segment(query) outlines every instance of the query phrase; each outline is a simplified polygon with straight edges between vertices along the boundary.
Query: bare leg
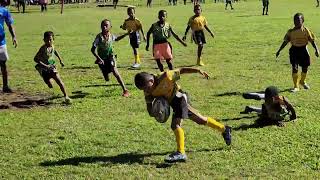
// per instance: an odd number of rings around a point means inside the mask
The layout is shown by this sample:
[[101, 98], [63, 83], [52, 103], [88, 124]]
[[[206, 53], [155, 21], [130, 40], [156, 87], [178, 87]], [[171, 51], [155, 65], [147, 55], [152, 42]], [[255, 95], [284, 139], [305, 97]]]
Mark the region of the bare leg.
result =
[[68, 97], [67, 93], [66, 92], [64, 84], [61, 79], [58, 73], [53, 77], [53, 78], [59, 86], [61, 91], [62, 91], [62, 92], [64, 96], [64, 97]]
[[113, 72], [114, 77], [115, 76], [118, 82], [121, 86], [123, 90], [123, 91], [127, 91], [127, 90], [123, 81], [116, 67], [114, 67]]
[[253, 106], [246, 106], [244, 111], [240, 112], [242, 114], [247, 114], [253, 112], [255, 112], [259, 114], [262, 114], [262, 108], [257, 107]]
[[157, 64], [160, 71], [163, 72], [164, 70], [163, 66], [160, 59], [156, 59]]
[[3, 85], [4, 89], [6, 87], [8, 87], [8, 74], [5, 62], [4, 63], [0, 62], [1, 63], [0, 66], [1, 64], [1, 69], [3, 81]]
[[173, 65], [171, 59], [168, 59], [166, 60], [169, 70], [173, 70]]

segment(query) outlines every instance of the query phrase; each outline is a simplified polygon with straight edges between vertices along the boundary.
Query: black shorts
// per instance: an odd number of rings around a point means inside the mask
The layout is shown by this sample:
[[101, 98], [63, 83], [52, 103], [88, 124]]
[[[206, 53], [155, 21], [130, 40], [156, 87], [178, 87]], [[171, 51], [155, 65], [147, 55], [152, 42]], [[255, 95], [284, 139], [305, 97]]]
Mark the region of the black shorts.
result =
[[136, 32], [133, 32], [129, 34], [130, 44], [133, 48], [139, 48], [140, 40], [140, 36], [139, 32], [135, 31]]
[[197, 44], [205, 44], [206, 42], [205, 35], [203, 30], [198, 30], [200, 31], [194, 31], [192, 35], [192, 37], [193, 41]]
[[269, 0], [262, 0], [263, 6], [268, 6], [269, 4]]
[[4, 61], [0, 60], [0, 66], [5, 66], [6, 62], [7, 61]]
[[181, 119], [185, 119], [189, 118], [191, 112], [189, 111], [188, 106], [189, 102], [189, 98], [187, 94], [186, 93], [181, 91], [179, 94], [180, 95], [175, 95], [170, 104], [173, 110], [172, 120], [173, 119], [179, 118]]
[[98, 64], [100, 69], [104, 75], [105, 72], [106, 73], [108, 74], [114, 71], [114, 69], [116, 66], [116, 55], [110, 55], [108, 58], [102, 59], [104, 63], [105, 64]]
[[298, 65], [302, 67], [306, 67], [310, 66], [310, 56], [306, 46], [298, 47], [294, 46], [290, 46], [292, 47], [289, 49], [290, 62], [292, 65], [293, 66], [298, 66]]
[[43, 79], [45, 83], [49, 83], [49, 80], [54, 77], [55, 77], [58, 72], [57, 72], [56, 68], [47, 68], [40, 66], [42, 65], [37, 64], [35, 67], [35, 68], [39, 73]]

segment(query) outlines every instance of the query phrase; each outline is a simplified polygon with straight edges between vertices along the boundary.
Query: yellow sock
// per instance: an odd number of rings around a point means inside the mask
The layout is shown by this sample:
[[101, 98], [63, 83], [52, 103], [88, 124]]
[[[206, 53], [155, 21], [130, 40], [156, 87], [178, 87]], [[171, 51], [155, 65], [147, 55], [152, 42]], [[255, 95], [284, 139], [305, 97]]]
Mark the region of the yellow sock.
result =
[[139, 54], [136, 55], [136, 60], [139, 65], [141, 63]]
[[219, 130], [220, 132], [224, 132], [225, 128], [225, 126], [221, 123], [218, 122], [214, 119], [210, 117], [208, 117], [207, 120], [207, 125], [212, 128]]
[[294, 88], [298, 88], [299, 86], [298, 85], [298, 81], [299, 77], [298, 73], [292, 73], [292, 77], [294, 85]]
[[301, 84], [303, 85], [307, 83], [305, 81], [307, 74], [307, 73], [301, 72], [301, 76], [300, 83]]
[[174, 132], [174, 133], [176, 137], [177, 147], [177, 151], [178, 151], [183, 154], [185, 154], [184, 143], [184, 132], [182, 128], [180, 127], [179, 127], [175, 129]]

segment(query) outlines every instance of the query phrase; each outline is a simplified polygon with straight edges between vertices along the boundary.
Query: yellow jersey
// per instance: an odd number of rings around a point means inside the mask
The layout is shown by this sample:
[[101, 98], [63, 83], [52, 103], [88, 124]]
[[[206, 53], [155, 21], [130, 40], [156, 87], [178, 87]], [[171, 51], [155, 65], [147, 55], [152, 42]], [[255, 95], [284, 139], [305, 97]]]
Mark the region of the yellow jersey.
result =
[[192, 31], [196, 31], [203, 30], [207, 24], [207, 21], [205, 17], [201, 15], [199, 16], [195, 16], [195, 15], [193, 16], [189, 19], [188, 24], [191, 28]]
[[297, 29], [293, 28], [294, 29], [289, 29], [284, 38], [284, 41], [291, 42], [292, 45], [298, 47], [307, 46], [305, 45], [309, 44], [307, 43], [315, 40], [315, 35], [307, 28], [303, 26], [302, 27]]
[[154, 97], [161, 97], [161, 96], [167, 99], [170, 104], [171, 101], [179, 90], [180, 90], [180, 86], [176, 83], [180, 78], [180, 70], [169, 70], [164, 72], [159, 74], [160, 75], [155, 76], [155, 80], [156, 86], [151, 93], [145, 93], [146, 102], [148, 103], [152, 103], [149, 101], [152, 101]]
[[138, 18], [131, 19], [129, 18], [125, 20], [122, 26], [122, 29], [129, 31], [128, 32], [132, 31], [136, 32], [134, 31], [138, 31], [142, 29], [142, 25], [140, 21], [141, 20], [136, 19]]

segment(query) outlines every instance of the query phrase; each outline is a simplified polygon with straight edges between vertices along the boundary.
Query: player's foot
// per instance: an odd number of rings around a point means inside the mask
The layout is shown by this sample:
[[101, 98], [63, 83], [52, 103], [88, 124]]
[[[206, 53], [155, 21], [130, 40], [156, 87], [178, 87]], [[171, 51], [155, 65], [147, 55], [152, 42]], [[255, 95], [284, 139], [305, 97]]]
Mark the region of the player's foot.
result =
[[123, 92], [122, 96], [125, 97], [129, 97], [130, 95], [128, 90], [127, 90], [123, 91]]
[[167, 157], [166, 157], [164, 161], [168, 163], [180, 162], [184, 162], [188, 159], [187, 158], [186, 154], [183, 154], [177, 151], [178, 152], [175, 152], [171, 154]]
[[290, 90], [292, 91], [290, 92], [295, 93], [299, 91], [299, 88], [294, 88]]
[[264, 15], [268, 15], [268, 13], [267, 13]]
[[265, 98], [265, 95], [261, 93], [244, 93], [242, 94], [243, 98], [248, 99], [260, 100]]
[[234, 8], [231, 8], [231, 10], [234, 10]]
[[50, 89], [54, 87], [53, 86], [51, 82], [49, 81], [51, 80], [49, 80], [45, 82]]
[[240, 112], [240, 114], [248, 114], [252, 112], [252, 109], [248, 106], [246, 106], [244, 111]]
[[6, 93], [12, 93], [13, 92], [8, 86], [4, 86], [3, 88], [3, 92]]
[[140, 64], [138, 63], [134, 63], [132, 66], [132, 68], [139, 68], [140, 66]]
[[72, 101], [70, 97], [66, 96], [65, 97], [65, 103], [68, 104], [72, 104]]
[[105, 75], [107, 76], [104, 76], [105, 81], [107, 81], [107, 83], [110, 79], [109, 80], [109, 75]]
[[201, 59], [198, 59], [197, 61], [197, 65], [200, 66], [204, 66], [205, 65]]
[[227, 145], [231, 145], [231, 127], [227, 126], [225, 126], [225, 129], [223, 133], [222, 132], [223, 139], [224, 137], [225, 142]]
[[307, 90], [311, 88], [310, 87], [307, 83], [300, 83], [300, 84], [303, 88]]

